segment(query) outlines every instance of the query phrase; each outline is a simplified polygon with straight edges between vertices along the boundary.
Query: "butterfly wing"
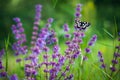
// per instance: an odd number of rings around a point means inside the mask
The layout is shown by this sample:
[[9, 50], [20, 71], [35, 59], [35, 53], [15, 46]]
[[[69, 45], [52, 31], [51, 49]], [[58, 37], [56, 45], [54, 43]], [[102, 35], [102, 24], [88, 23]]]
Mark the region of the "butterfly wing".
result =
[[78, 21], [80, 20], [75, 20], [75, 27], [76, 29], [82, 31], [80, 30], [84, 30], [91, 25], [89, 24], [91, 23], [86, 22]]
[[84, 31], [88, 26], [89, 28], [90, 24], [91, 23], [86, 22], [82, 22], [81, 26]]

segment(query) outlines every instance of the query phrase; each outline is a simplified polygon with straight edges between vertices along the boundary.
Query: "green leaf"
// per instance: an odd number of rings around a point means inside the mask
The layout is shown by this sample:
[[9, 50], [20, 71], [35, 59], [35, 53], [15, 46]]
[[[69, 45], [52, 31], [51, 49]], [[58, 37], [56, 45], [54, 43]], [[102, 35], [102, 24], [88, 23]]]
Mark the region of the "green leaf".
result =
[[113, 40], [114, 38], [114, 36], [109, 32], [105, 29], [103, 29], [105, 33], [107, 33]]

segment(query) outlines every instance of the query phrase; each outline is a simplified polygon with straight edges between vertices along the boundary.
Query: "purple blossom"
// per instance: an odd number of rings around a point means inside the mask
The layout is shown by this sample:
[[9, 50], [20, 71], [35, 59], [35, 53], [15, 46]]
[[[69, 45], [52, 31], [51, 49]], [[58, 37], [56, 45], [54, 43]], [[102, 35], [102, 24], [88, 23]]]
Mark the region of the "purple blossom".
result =
[[20, 18], [17, 17], [15, 18], [12, 19], [17, 23], [21, 22]]
[[68, 71], [70, 70], [70, 66], [68, 65], [66, 68], [67, 72]]
[[112, 60], [113, 65], [114, 64], [118, 64], [118, 61], [116, 60]]
[[37, 46], [39, 46], [41, 48], [43, 48], [46, 44], [46, 42], [40, 38], [37, 39], [37, 44], [36, 42]]
[[42, 5], [37, 5], [35, 6], [36, 10], [35, 21], [34, 20], [33, 32], [31, 44], [34, 45], [35, 45], [36, 39], [37, 41], [38, 31], [38, 26], [40, 21], [41, 15]]
[[65, 38], [71, 38], [71, 35], [69, 34], [65, 34]]
[[16, 59], [16, 62], [21, 62], [22, 60], [23, 59], [20, 58]]
[[83, 5], [81, 4], [77, 4], [77, 7], [81, 7]]
[[16, 74], [15, 74], [11, 76], [10, 79], [11, 80], [18, 80], [18, 78]]
[[115, 52], [114, 55], [115, 58], [120, 57], [120, 54]]
[[58, 45], [54, 45], [53, 50], [54, 53], [58, 53], [60, 50], [60, 49]]
[[81, 4], [78, 4], [76, 8], [75, 18], [76, 16], [76, 18], [80, 18], [81, 16], [80, 12], [81, 10]]
[[101, 64], [101, 68], [106, 68], [106, 66], [103, 62], [103, 64]]
[[116, 71], [116, 68], [113, 66], [111, 66], [110, 69], [113, 73], [114, 72]]
[[85, 37], [85, 33], [81, 32], [80, 35], [80, 37], [83, 37], [81, 38]]
[[69, 31], [69, 27], [68, 24], [64, 24], [63, 27], [64, 31], [67, 32]]
[[30, 78], [35, 80], [36, 79], [32, 76], [34, 75], [35, 77], [37, 74], [37, 70], [36, 72], [35, 67], [32, 63], [30, 64], [26, 64], [25, 67], [25, 75], [27, 79], [28, 80], [28, 78]]
[[13, 19], [16, 23], [16, 25], [12, 25], [12, 29], [14, 36], [15, 34], [15, 39], [17, 40], [13, 45], [13, 50], [15, 51], [16, 55], [22, 54], [26, 54], [27, 52], [27, 47], [22, 45], [22, 44], [26, 42], [26, 35], [24, 33], [24, 27], [23, 29], [22, 24], [20, 18], [17, 17]]
[[102, 58], [102, 54], [99, 50], [98, 52], [98, 57], [101, 58]]
[[86, 53], [90, 53], [91, 51], [91, 49], [90, 48], [86, 48], [85, 51]]
[[53, 18], [49, 18], [48, 21], [48, 23], [52, 23], [53, 22]]
[[49, 24], [48, 22], [46, 25], [47, 28], [50, 28], [51, 26], [50, 22]]
[[62, 75], [63, 76], [65, 77], [66, 75], [67, 74], [63, 72]]
[[101, 63], [101, 68], [104, 68], [105, 70], [106, 66], [104, 62], [104, 59], [101, 52], [99, 50], [98, 53], [99, 60]]
[[7, 73], [5, 72], [0, 72], [0, 77], [6, 77], [7, 75]]
[[59, 63], [59, 64], [63, 65], [64, 64], [65, 58], [64, 56], [61, 56], [58, 61]]
[[42, 56], [45, 58], [43, 59], [48, 59], [49, 56], [46, 54]]
[[120, 50], [120, 46], [116, 46], [116, 49]]
[[34, 26], [33, 29], [34, 31], [38, 31], [38, 27], [36, 26]]
[[84, 61], [88, 60], [87, 56], [83, 56], [83, 61]]
[[78, 32], [74, 32], [74, 36], [75, 38], [78, 37], [76, 38], [81, 37], [81, 34]]
[[4, 67], [4, 65], [3, 67], [2, 62], [0, 59], [0, 70], [5, 68]]
[[81, 14], [78, 12], [76, 12], [75, 16], [77, 17], [81, 17]]
[[64, 79], [65, 80], [73, 80], [73, 74], [70, 74], [69, 76]]
[[97, 35], [93, 35], [88, 44], [88, 46], [92, 46], [96, 41], [97, 39]]
[[43, 51], [48, 52], [49, 50], [49, 48], [48, 47], [45, 47], [44, 46]]
[[0, 58], [3, 58], [1, 57], [5, 54], [5, 50], [3, 48], [0, 52]]
[[72, 56], [73, 59], [77, 58], [79, 56], [80, 52], [81, 51], [76, 51], [78, 52], [75, 52]]
[[72, 42], [68, 41], [65, 41], [67, 42], [64, 44], [68, 45]]
[[82, 8], [78, 7], [77, 6], [76, 11], [81, 11], [81, 9]]

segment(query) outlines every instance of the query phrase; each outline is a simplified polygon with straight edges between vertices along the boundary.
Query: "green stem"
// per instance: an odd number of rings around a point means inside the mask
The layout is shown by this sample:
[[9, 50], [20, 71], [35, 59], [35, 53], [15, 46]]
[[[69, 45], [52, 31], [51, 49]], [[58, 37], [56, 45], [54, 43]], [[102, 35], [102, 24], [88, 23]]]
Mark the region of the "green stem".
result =
[[6, 61], [6, 66], [5, 70], [7, 73], [8, 69], [8, 51], [9, 39], [9, 34], [7, 40], [5, 40], [5, 47], [6, 57], [5, 55]]
[[8, 70], [8, 53], [6, 49], [6, 68], [5, 69], [7, 73]]

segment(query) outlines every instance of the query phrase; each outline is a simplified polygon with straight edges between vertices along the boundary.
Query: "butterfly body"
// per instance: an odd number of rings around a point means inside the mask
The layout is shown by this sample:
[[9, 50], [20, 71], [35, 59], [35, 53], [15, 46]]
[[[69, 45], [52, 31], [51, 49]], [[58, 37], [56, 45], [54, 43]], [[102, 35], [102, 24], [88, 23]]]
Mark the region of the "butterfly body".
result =
[[83, 22], [79, 20], [75, 20], [75, 29], [82, 31], [82, 30], [86, 30], [86, 28], [90, 26], [90, 23], [88, 22]]

